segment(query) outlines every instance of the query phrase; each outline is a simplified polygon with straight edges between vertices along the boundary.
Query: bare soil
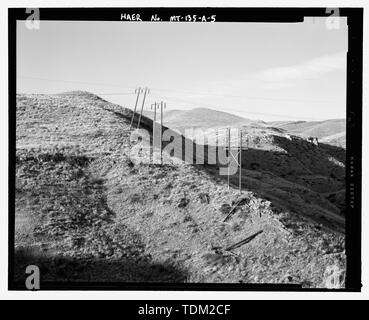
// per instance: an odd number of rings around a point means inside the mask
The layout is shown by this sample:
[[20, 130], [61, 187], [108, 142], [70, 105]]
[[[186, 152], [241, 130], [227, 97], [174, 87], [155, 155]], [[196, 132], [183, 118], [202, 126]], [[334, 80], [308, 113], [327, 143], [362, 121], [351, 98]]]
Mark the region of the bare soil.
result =
[[[344, 236], [341, 230], [344, 225], [344, 216], [339, 205], [344, 181], [339, 169], [324, 162], [325, 166], [313, 173], [309, 164], [291, 166], [297, 159], [298, 140], [293, 140], [296, 149], [275, 138], [269, 144], [286, 150], [287, 156], [268, 157], [256, 151], [246, 160], [243, 189], [240, 194], [235, 183], [228, 189], [225, 179], [217, 174], [217, 167], [208, 165], [192, 165], [166, 154], [163, 165], [146, 161], [135, 161], [130, 155], [129, 127], [131, 111], [84, 92], [74, 92], [61, 95], [17, 95], [17, 130], [15, 264], [17, 281], [23, 281], [25, 266], [31, 264], [41, 265], [42, 281], [95, 281], [195, 283], [297, 283], [307, 287], [325, 287], [337, 273], [341, 278], [345, 269]], [[288, 158], [288, 162], [278, 161], [280, 166], [295, 168], [301, 171], [285, 179], [277, 159]], [[254, 239], [234, 250], [227, 250], [230, 246], [257, 233]], [[227, 221], [223, 222], [233, 205], [241, 200], [240, 204]], [[152, 121], [144, 116], [143, 127], [152, 128]], [[326, 175], [327, 170], [338, 175], [330, 180]], [[322, 151], [313, 150], [320, 159]], [[340, 277], [339, 287], [344, 284]]]

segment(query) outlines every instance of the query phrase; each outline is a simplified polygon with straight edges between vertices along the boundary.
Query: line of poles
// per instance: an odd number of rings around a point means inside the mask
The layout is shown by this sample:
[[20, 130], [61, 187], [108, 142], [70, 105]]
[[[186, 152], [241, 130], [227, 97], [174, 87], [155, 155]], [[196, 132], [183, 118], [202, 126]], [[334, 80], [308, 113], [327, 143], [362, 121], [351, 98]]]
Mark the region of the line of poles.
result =
[[142, 115], [144, 108], [145, 103], [147, 94], [151, 93], [149, 88], [144, 88], [138, 87], [140, 88], [135, 89], [135, 94], [137, 95], [133, 113], [130, 125], [130, 130], [132, 129], [134, 120], [134, 117], [136, 113], [139, 100], [140, 96], [142, 93], [144, 94], [141, 107], [137, 128], [141, 127], [140, 126]]
[[[161, 108], [160, 109], [160, 164], [163, 165], [162, 143], [163, 113], [166, 108], [166, 103], [162, 101], [160, 102], [156, 102], [151, 105], [151, 109], [155, 110], [154, 111], [153, 132], [153, 145], [157, 141], [156, 132], [157, 109]], [[133, 128], [135, 115], [136, 115], [137, 109], [139, 103], [140, 95], [143, 94], [143, 97], [139, 117], [137, 124], [137, 129], [141, 128], [140, 127], [143, 112], [145, 105], [147, 95], [151, 92], [149, 88], [144, 88], [138, 87], [140, 88], [135, 89], [136, 99], [132, 116], [130, 126], [130, 130]], [[150, 151], [150, 153], [150, 159], [152, 156]]]
[[[238, 141], [238, 147], [231, 147], [231, 128], [226, 128], [226, 144], [225, 146], [227, 154], [229, 158], [227, 179], [228, 189], [230, 189], [230, 168], [232, 159], [236, 161], [239, 173], [239, 191], [242, 192], [242, 149], [243, 151], [242, 139], [243, 137], [242, 130], [239, 130]], [[157, 111], [160, 107], [160, 164], [163, 165], [163, 150], [162, 145], [163, 123], [163, 113], [166, 108], [166, 103], [162, 101], [160, 102], [155, 102], [151, 105], [151, 109], [154, 111], [153, 132], [153, 145], [157, 141], [156, 130]], [[137, 125], [137, 129], [139, 129], [141, 123], [142, 115], [144, 108], [147, 95], [151, 92], [149, 88], [142, 88], [140, 87], [135, 90], [136, 98], [134, 109], [130, 125], [130, 130], [133, 128], [134, 120], [139, 102], [140, 95], [143, 94], [143, 97]], [[217, 128], [216, 137], [216, 148], [218, 148], [218, 130]], [[238, 151], [235, 157], [231, 151], [235, 149]], [[150, 151], [150, 161], [152, 156]]]

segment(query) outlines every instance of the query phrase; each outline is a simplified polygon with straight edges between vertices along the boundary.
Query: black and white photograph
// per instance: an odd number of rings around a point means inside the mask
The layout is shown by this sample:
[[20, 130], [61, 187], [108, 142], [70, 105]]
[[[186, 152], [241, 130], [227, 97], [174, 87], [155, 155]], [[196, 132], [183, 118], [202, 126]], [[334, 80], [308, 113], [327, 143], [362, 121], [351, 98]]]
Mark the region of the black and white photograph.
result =
[[360, 290], [361, 142], [362, 10], [358, 8], [327, 8], [279, 10], [236, 8], [63, 8], [9, 9], [10, 32], [9, 99], [10, 134], [9, 157], [9, 288], [19, 290], [113, 288], [120, 290], [196, 290], [206, 288], [212, 290]]

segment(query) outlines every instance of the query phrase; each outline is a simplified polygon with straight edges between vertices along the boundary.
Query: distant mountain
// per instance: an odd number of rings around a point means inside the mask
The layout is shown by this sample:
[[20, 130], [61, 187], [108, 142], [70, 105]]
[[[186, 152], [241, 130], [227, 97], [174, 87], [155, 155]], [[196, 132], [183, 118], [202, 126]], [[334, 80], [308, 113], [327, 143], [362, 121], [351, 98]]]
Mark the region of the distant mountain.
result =
[[[186, 110], [173, 109], [171, 110], [164, 110], [163, 119], [165, 123], [168, 122], [170, 122], [181, 116], [182, 114], [186, 112]], [[144, 111], [143, 114], [151, 119], [154, 119], [154, 111], [150, 111], [152, 110], [148, 111]], [[160, 113], [161, 112], [157, 111], [157, 121], [160, 122]]]
[[[179, 130], [190, 127], [195, 128], [204, 128], [202, 129], [216, 128], [228, 126], [243, 125], [249, 124], [253, 122], [252, 120], [235, 115], [229, 113], [206, 108], [195, 108], [190, 110], [165, 110], [163, 117], [164, 124], [168, 127], [174, 129], [179, 129]], [[152, 119], [154, 114], [152, 111], [147, 111], [143, 114]], [[161, 115], [157, 114], [157, 121], [159, 121]]]
[[332, 120], [318, 121], [284, 121], [268, 122], [267, 124], [272, 127], [286, 130], [288, 133], [298, 135], [304, 137], [310, 136], [317, 137], [320, 141], [328, 143], [342, 147], [345, 147], [346, 143], [346, 119], [330, 119]]
[[[189, 110], [179, 110], [177, 109], [164, 111], [163, 119], [164, 125], [172, 129], [181, 130], [188, 128], [201, 128], [205, 130], [216, 128], [236, 127], [245, 126], [250, 126], [260, 128], [268, 128], [272, 130], [287, 134], [296, 135], [302, 137], [307, 137], [311, 136], [316, 137], [322, 142], [345, 148], [346, 144], [346, 123], [345, 119], [333, 119], [322, 121], [282, 121], [266, 122], [259, 120], [258, 121], [245, 118], [229, 113], [206, 108], [196, 108]], [[145, 111], [144, 115], [152, 119], [154, 118], [154, 111]], [[157, 122], [161, 121], [159, 112], [157, 115]]]

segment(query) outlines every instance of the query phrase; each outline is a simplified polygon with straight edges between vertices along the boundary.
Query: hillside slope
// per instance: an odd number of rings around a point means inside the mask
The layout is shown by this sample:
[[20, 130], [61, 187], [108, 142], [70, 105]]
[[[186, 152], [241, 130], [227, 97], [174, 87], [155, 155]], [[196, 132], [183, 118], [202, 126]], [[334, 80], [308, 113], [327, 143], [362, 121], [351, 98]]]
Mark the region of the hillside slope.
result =
[[319, 138], [323, 142], [345, 148], [346, 144], [346, 119], [331, 119], [324, 121], [285, 121], [269, 122], [268, 125], [286, 130], [289, 133], [305, 137], [311, 136]]
[[[17, 130], [15, 263], [17, 280], [22, 284], [25, 265], [36, 264], [41, 266], [42, 285], [46, 286], [48, 281], [80, 281], [246, 283], [297, 283], [309, 287], [323, 287], [335, 279], [342, 285], [345, 265], [344, 237], [339, 231], [342, 222], [334, 220], [341, 215], [323, 199], [304, 211], [304, 202], [300, 197], [309, 187], [293, 194], [296, 183], [287, 186], [290, 180], [278, 178], [277, 168], [272, 170], [267, 156], [254, 153], [255, 159], [261, 165], [247, 164], [243, 191], [240, 195], [234, 185], [228, 190], [224, 177], [218, 176], [215, 165], [189, 165], [179, 159], [164, 155], [164, 166], [150, 162], [148, 156], [136, 160], [131, 148], [129, 125], [132, 111], [109, 103], [90, 93], [73, 92], [59, 95], [17, 95]], [[315, 206], [329, 220], [321, 223], [304, 213]], [[250, 242], [234, 250], [227, 250], [228, 247], [257, 233]], [[228, 221], [223, 222], [232, 204], [241, 201], [240, 205]], [[152, 130], [152, 121], [144, 116], [142, 126]], [[277, 202], [289, 198], [290, 206], [279, 207]], [[287, 151], [292, 161], [296, 152], [292, 144]], [[272, 144], [287, 149], [283, 142], [277, 140]], [[341, 186], [333, 184], [332, 192], [339, 192]], [[310, 167], [300, 174], [309, 173]], [[263, 166], [269, 166], [268, 173]]]
[[[252, 122], [252, 120], [237, 116], [230, 113], [215, 110], [206, 108], [195, 108], [190, 110], [164, 110], [163, 119], [164, 125], [170, 128], [178, 130], [182, 130], [189, 127], [206, 129], [241, 124], [247, 124]], [[143, 113], [152, 119], [153, 119], [153, 112], [149, 112]], [[159, 117], [157, 121], [159, 122]]]
[[[336, 230], [344, 231], [345, 199], [345, 149], [322, 143], [317, 146], [300, 137], [286, 134], [284, 130], [268, 127], [262, 128], [252, 125], [242, 127], [243, 139], [242, 144], [243, 148], [242, 155], [242, 187], [258, 194], [269, 200], [281, 210], [286, 210], [303, 215]], [[227, 132], [224, 128], [217, 131], [211, 130], [200, 132], [194, 136], [195, 142], [209, 144], [210, 162], [215, 163], [215, 144], [220, 145], [218, 153], [227, 145]], [[238, 133], [231, 129], [231, 147], [238, 147]], [[207, 166], [207, 171], [216, 176], [218, 166]], [[237, 174], [229, 179], [237, 186], [240, 182]]]
[[[305, 138], [310, 136], [317, 137], [321, 142], [342, 148], [346, 148], [346, 123], [345, 119], [331, 119], [323, 121], [277, 121], [269, 122], [257, 121], [237, 116], [233, 114], [206, 108], [196, 108], [189, 110], [178, 110], [174, 109], [164, 110], [163, 119], [164, 125], [172, 129], [181, 131], [184, 135], [184, 129], [193, 128], [201, 129], [207, 131], [216, 128], [225, 128], [230, 127], [234, 128], [242, 126], [250, 126], [262, 129], [266, 128], [272, 130], [278, 129], [280, 133], [283, 132], [287, 134], [299, 136]], [[143, 114], [149, 118], [154, 120], [154, 112], [146, 110]], [[187, 132], [186, 136], [193, 138], [191, 132]], [[160, 116], [158, 112], [157, 117], [157, 122], [160, 122]]]

